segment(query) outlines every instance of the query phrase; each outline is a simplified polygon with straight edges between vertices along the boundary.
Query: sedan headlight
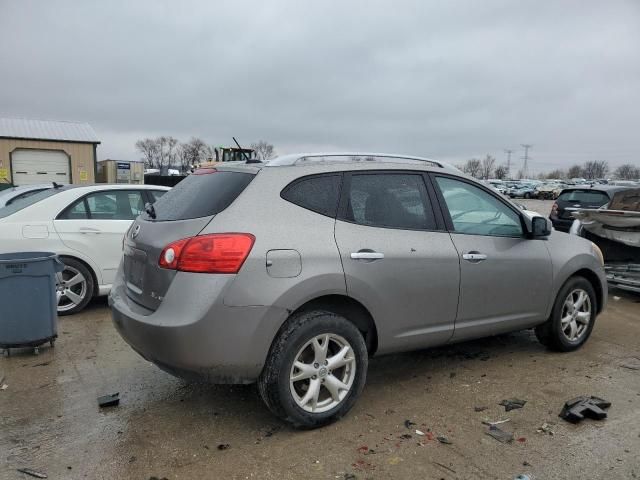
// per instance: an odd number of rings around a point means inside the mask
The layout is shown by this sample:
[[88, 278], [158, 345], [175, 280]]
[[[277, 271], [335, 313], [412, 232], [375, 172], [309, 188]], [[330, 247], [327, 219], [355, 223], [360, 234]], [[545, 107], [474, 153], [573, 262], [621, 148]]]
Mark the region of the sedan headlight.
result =
[[594, 254], [599, 260], [602, 266], [604, 266], [604, 259], [603, 254], [601, 250], [595, 243], [591, 242], [592, 248], [592, 250]]

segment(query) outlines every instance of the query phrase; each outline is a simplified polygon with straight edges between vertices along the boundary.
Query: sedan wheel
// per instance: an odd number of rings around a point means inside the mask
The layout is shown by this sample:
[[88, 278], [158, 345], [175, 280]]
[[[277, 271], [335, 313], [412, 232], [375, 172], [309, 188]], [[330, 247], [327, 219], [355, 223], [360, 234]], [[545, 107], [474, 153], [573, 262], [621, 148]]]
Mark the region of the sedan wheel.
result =
[[561, 321], [562, 329], [563, 333], [568, 340], [572, 342], [579, 340], [582, 335], [586, 332], [590, 322], [591, 316], [591, 302], [586, 291], [580, 289], [576, 289], [569, 294], [566, 299], [563, 306]]
[[58, 315], [68, 315], [76, 313], [83, 309], [92, 297], [94, 288], [93, 279], [91, 275], [83, 264], [73, 259], [63, 257], [64, 267], [63, 271], [56, 274], [56, 289], [57, 311]]

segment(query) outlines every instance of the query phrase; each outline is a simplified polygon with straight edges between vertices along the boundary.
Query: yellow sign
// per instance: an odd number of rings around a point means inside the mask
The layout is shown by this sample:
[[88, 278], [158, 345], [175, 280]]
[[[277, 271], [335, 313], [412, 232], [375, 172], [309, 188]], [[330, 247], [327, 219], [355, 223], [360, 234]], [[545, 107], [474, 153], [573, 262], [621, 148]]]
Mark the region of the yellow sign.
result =
[[80, 181], [88, 181], [88, 172], [85, 170], [81, 170], [80, 173]]
[[0, 168], [0, 179], [8, 179], [8, 169], [4, 168]]

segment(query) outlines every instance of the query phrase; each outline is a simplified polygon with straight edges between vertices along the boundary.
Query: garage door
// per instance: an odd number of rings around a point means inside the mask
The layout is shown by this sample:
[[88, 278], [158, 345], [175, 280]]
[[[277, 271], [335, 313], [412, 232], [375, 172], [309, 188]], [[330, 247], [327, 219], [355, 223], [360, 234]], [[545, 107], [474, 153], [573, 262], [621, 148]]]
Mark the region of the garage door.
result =
[[47, 183], [54, 181], [61, 184], [66, 184], [70, 183], [70, 173], [69, 158], [66, 153], [59, 151], [29, 150], [15, 150], [11, 156], [11, 165], [13, 184], [17, 186], [24, 185]]

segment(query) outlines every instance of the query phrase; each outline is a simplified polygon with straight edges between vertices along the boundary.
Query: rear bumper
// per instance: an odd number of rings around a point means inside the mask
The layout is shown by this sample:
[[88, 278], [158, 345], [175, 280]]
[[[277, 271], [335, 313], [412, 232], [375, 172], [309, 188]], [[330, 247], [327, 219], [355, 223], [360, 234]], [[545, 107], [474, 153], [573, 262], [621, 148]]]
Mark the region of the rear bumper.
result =
[[114, 325], [124, 340], [143, 357], [169, 373], [182, 378], [228, 384], [251, 383], [258, 378], [266, 359], [274, 335], [282, 318], [287, 313], [274, 307], [257, 306], [249, 307], [230, 307], [222, 305], [222, 294], [231, 280], [220, 282], [220, 276], [197, 274], [178, 274], [183, 275], [198, 275], [197, 282], [187, 281], [176, 276], [161, 305], [156, 311], [147, 310], [128, 299], [120, 271], [109, 296]]

